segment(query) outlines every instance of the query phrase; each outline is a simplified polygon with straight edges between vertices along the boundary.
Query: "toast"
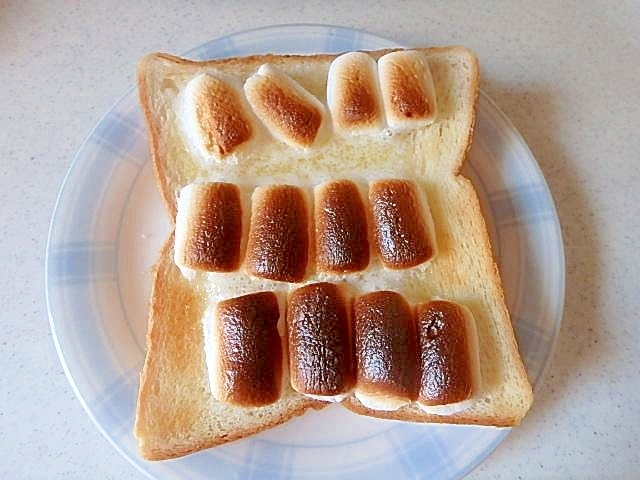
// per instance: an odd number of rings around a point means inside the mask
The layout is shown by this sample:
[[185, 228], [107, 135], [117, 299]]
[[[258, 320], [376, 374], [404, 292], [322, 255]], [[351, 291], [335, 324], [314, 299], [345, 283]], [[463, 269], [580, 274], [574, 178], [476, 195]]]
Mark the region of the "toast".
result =
[[[196, 62], [164, 54], [144, 56], [137, 69], [140, 100], [147, 123], [156, 180], [177, 238], [183, 237], [186, 226], [180, 192], [189, 185], [216, 182], [237, 184], [241, 205], [255, 204], [255, 190], [268, 199], [269, 185], [294, 185], [310, 209], [326, 196], [328, 182], [346, 178], [361, 196], [375, 201], [373, 184], [395, 178], [415, 185], [417, 196], [409, 211], [426, 209], [425, 232], [433, 237], [434, 249], [427, 249], [424, 258], [387, 261], [373, 231], [364, 233], [372, 243], [356, 262], [337, 265], [324, 256], [312, 221], [300, 227], [305, 242], [309, 233], [309, 263], [289, 276], [260, 271], [251, 208], [242, 209], [242, 225], [230, 270], [211, 272], [194, 267], [184, 254], [185, 246], [171, 235], [159, 255], [153, 281], [147, 337], [147, 353], [141, 376], [134, 431], [142, 457], [154, 460], [177, 457], [255, 433], [286, 421], [310, 408], [321, 409], [330, 397], [358, 414], [406, 421], [509, 426], [519, 424], [534, 399], [518, 349], [482, 212], [473, 184], [459, 173], [472, 142], [480, 70], [474, 55], [462, 46], [412, 49], [407, 59], [419, 72], [402, 69], [420, 80], [422, 106], [410, 96], [398, 102], [408, 89], [394, 93], [403, 83], [382, 60], [391, 62], [390, 50], [354, 54], [346, 67], [335, 61], [337, 55], [267, 55]], [[337, 284], [351, 305], [351, 300], [374, 291], [397, 291], [412, 307], [436, 299], [452, 300], [473, 313], [478, 377], [471, 397], [451, 411], [422, 409], [415, 401], [415, 392], [400, 408], [382, 409], [364, 405], [352, 391], [338, 397], [300, 394], [285, 380], [279, 400], [262, 406], [236, 406], [213, 398], [209, 376], [212, 365], [207, 348], [207, 320], [217, 302], [253, 292], [276, 291], [287, 312], [293, 309], [285, 304], [299, 288], [317, 282]], [[362, 76], [370, 79], [371, 92], [363, 92], [338, 81], [352, 67]], [[286, 98], [290, 115], [279, 115], [268, 90], [276, 88]], [[189, 106], [202, 100], [199, 91], [223, 92], [206, 101], [206, 112]], [[427, 62], [430, 75], [422, 82], [421, 63]], [[339, 108], [356, 97], [356, 110]], [[211, 129], [193, 134], [199, 125], [209, 125]], [[287, 349], [286, 333], [281, 332], [285, 353]], [[410, 116], [403, 109], [408, 105], [415, 109]]]

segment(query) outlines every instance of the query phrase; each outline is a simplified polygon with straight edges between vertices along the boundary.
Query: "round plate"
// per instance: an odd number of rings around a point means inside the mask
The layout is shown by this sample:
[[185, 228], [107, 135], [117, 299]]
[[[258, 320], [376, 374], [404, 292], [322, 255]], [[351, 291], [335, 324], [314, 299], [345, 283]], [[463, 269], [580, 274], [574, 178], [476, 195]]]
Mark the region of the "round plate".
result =
[[[139, 469], [154, 478], [379, 478], [460, 478], [484, 459], [505, 437], [509, 430], [484, 427], [412, 424], [359, 417], [336, 405], [309, 413], [261, 434], [173, 461], [149, 463], [139, 458], [132, 433], [139, 374], [144, 356], [147, 308], [153, 262], [168, 233], [166, 214], [155, 185], [144, 124], [136, 93], [133, 88], [105, 115], [81, 147], [64, 181], [52, 218], [46, 254], [46, 291], [50, 322], [59, 356], [68, 378], [88, 414], [113, 445]], [[504, 283], [504, 287], [526, 368], [534, 384], [538, 385], [558, 332], [564, 300], [564, 253], [556, 210], [541, 171], [522, 137], [488, 97], [482, 93], [479, 102], [477, 132], [465, 171], [477, 188], [484, 209]], [[185, 54], [189, 58], [200, 59], [260, 53], [309, 53], [372, 49], [396, 46], [393, 42], [351, 29], [320, 25], [286, 25], [241, 32], [205, 44]]]

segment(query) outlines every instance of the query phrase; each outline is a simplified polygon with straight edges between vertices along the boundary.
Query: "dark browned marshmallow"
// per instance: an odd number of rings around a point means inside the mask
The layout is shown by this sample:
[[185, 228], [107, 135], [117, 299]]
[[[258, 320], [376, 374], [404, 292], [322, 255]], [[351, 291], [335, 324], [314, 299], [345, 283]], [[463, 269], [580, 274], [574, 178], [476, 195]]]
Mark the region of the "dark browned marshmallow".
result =
[[190, 184], [182, 189], [179, 196], [175, 235], [175, 260], [177, 265], [195, 270], [218, 272], [230, 272], [239, 268], [242, 233], [242, 207], [238, 186], [227, 183], [205, 183], [203, 184]]
[[378, 291], [361, 296], [354, 303], [353, 318], [355, 345], [355, 354], [357, 370], [356, 397], [367, 407], [380, 410], [394, 410], [416, 399], [417, 393], [417, 373], [418, 355], [415, 323], [412, 310], [407, 302], [400, 294], [389, 291]]
[[272, 65], [266, 64], [260, 67], [256, 73], [247, 79], [244, 85], [245, 94], [255, 113], [271, 133], [275, 137], [291, 146], [298, 147], [310, 147], [313, 143], [320, 130], [324, 116], [324, 106], [319, 100], [293, 79]]
[[216, 312], [214, 341], [218, 348], [217, 363], [219, 367], [213, 393], [218, 400], [241, 406], [263, 406], [277, 401], [281, 393], [283, 369], [283, 357], [282, 342], [278, 329], [280, 314], [277, 296], [271, 292], [260, 292], [222, 301], [217, 305]]
[[381, 180], [371, 183], [369, 194], [369, 202], [372, 215], [375, 244], [381, 259], [385, 266], [394, 269], [409, 268], [420, 264], [430, 259], [434, 253], [434, 245], [431, 239], [430, 224], [431, 220], [428, 209], [420, 200], [418, 192], [414, 183], [406, 180]]
[[327, 83], [327, 100], [335, 131], [354, 134], [365, 133], [372, 133], [380, 131], [384, 125], [384, 116], [378, 81], [378, 75], [376, 62], [371, 56], [363, 52], [349, 52], [339, 56], [332, 61], [329, 69]]
[[279, 281], [298, 282], [304, 279], [308, 260], [309, 233], [307, 203], [303, 192], [297, 187], [285, 185], [276, 185], [265, 187], [259, 187], [254, 191], [246, 257], [246, 266], [249, 273], [255, 276]]
[[471, 396], [475, 384], [474, 372], [477, 367], [474, 363], [472, 340], [468, 331], [468, 314], [462, 306], [452, 302], [440, 300], [435, 300], [416, 307], [416, 313], [420, 358], [420, 376], [418, 402], [426, 406], [446, 405], [463, 401]]
[[235, 86], [231, 82], [211, 74], [200, 74], [189, 82], [185, 89], [184, 98], [185, 104], [184, 119], [187, 131], [202, 152], [221, 158], [231, 153], [253, 136], [254, 132], [253, 122], [255, 121], [252, 116], [239, 86]]
[[337, 286], [330, 283], [316, 283], [299, 288], [290, 295], [287, 311], [286, 320], [289, 354], [289, 368], [291, 385], [297, 392], [328, 400], [339, 400], [352, 388], [354, 381], [352, 350], [348, 310], [345, 304], [345, 299]]
[[369, 264], [369, 246], [365, 208], [357, 188], [353, 182], [345, 180], [327, 182], [316, 189], [314, 206], [316, 251], [316, 259], [317, 267], [321, 270], [338, 273], [358, 271], [363, 270]]

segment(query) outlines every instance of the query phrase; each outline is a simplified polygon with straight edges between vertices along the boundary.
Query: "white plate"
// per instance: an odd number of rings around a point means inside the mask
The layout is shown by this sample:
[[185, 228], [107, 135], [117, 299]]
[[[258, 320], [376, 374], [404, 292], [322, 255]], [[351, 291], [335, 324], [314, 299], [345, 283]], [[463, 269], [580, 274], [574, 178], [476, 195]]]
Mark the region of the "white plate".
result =
[[[507, 436], [509, 429], [437, 425], [420, 425], [363, 418], [336, 407], [309, 413], [286, 424], [250, 438], [173, 461], [150, 463], [138, 458], [132, 432], [139, 371], [143, 362], [150, 269], [168, 232], [166, 217], [153, 177], [145, 129], [136, 94], [133, 88], [104, 116], [78, 152], [61, 189], [51, 222], [46, 259], [46, 290], [50, 322], [59, 356], [68, 378], [88, 414], [113, 445], [139, 469], [154, 478], [424, 478], [460, 478], [484, 459]], [[478, 189], [489, 225], [526, 368], [534, 384], [538, 386], [559, 329], [564, 299], [564, 258], [562, 240], [555, 208], [541, 171], [523, 139], [490, 99], [480, 95], [477, 133], [465, 171]], [[215, 40], [185, 54], [199, 59], [267, 52], [294, 53], [332, 52], [397, 46], [394, 42], [347, 28], [318, 25], [286, 25], [247, 31]]]

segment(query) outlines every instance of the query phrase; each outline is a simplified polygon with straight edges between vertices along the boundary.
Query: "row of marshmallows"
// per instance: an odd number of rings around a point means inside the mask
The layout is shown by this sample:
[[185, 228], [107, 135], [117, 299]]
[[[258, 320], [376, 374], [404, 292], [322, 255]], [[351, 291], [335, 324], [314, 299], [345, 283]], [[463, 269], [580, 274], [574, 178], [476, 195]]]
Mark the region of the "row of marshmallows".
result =
[[260, 122], [273, 137], [294, 148], [307, 148], [313, 144], [330, 116], [334, 131], [344, 135], [370, 134], [382, 131], [386, 127], [396, 131], [427, 125], [433, 122], [437, 114], [436, 96], [432, 77], [426, 57], [417, 50], [403, 50], [385, 54], [376, 61], [369, 54], [362, 52], [349, 52], [336, 57], [330, 65], [327, 80], [327, 106], [295, 80], [274, 65], [264, 64], [240, 86], [237, 79], [213, 70], [196, 76], [189, 81], [183, 90], [181, 115], [184, 129], [192, 145], [205, 157], [223, 158], [254, 138]]
[[212, 394], [217, 400], [242, 407], [267, 405], [277, 401], [289, 383], [295, 391], [318, 400], [340, 402], [352, 393], [368, 409], [391, 411], [413, 403], [430, 414], [450, 414], [465, 408], [479, 388], [480, 379], [477, 334], [473, 316], [465, 306], [450, 301], [434, 300], [412, 306], [400, 294], [390, 291], [377, 291], [349, 298], [343, 288], [333, 283], [322, 282], [305, 285], [294, 290], [284, 300], [268, 290], [221, 301], [209, 310], [204, 320], [206, 358]]
[[[362, 271], [370, 264], [370, 251], [389, 269], [405, 269], [425, 263], [435, 255], [436, 248], [433, 221], [424, 193], [411, 180], [385, 179], [369, 183], [367, 202], [363, 201], [358, 187], [351, 180], [330, 180], [314, 188], [312, 209], [308, 207], [307, 195], [302, 188], [290, 185], [269, 185], [256, 188], [249, 199], [245, 198], [236, 184], [220, 182], [191, 184], [180, 191], [176, 221], [174, 259], [176, 264], [187, 277], [196, 271], [223, 272], [238, 271], [243, 261], [247, 273], [258, 278], [295, 283], [303, 281], [313, 269], [328, 273], [345, 273]], [[250, 216], [246, 215], [243, 203], [251, 203]]]

